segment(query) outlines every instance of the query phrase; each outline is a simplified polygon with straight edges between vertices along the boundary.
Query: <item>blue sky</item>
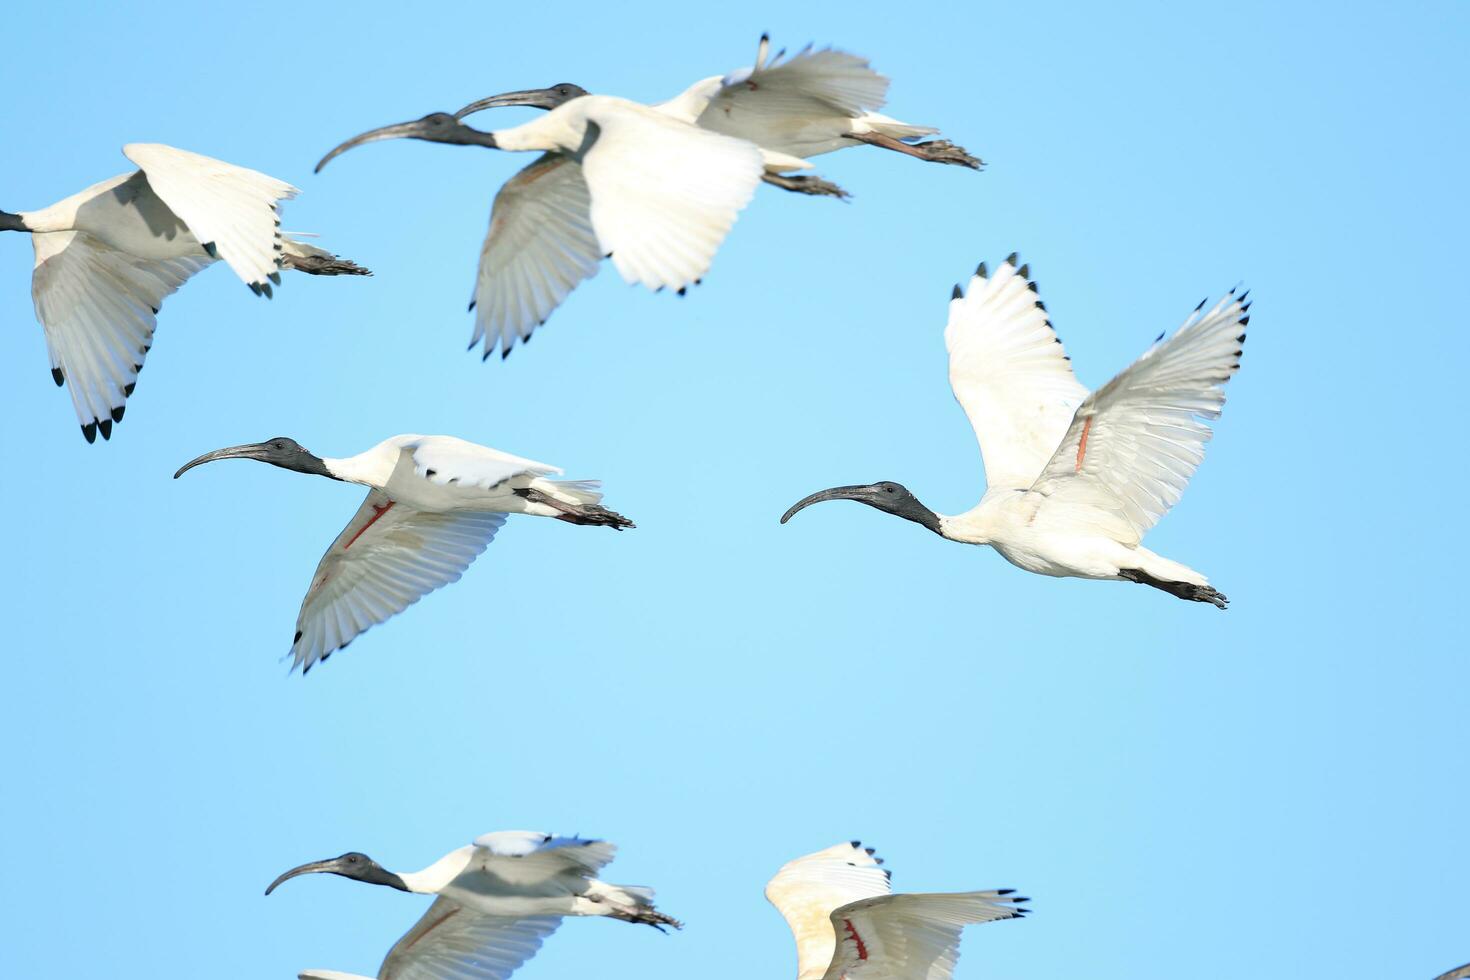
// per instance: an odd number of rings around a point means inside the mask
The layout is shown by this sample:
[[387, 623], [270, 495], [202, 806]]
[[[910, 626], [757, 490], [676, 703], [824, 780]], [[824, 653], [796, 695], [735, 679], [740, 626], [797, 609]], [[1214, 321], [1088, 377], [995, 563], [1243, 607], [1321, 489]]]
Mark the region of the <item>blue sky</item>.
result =
[[[609, 879], [652, 886], [688, 929], [670, 937], [608, 921], [569, 922], [519, 977], [792, 976], [793, 946], [760, 888], [785, 859], [854, 836], [879, 847], [904, 891], [1016, 886], [1034, 897], [1035, 916], [968, 932], [959, 977], [1418, 977], [1470, 960], [1467, 710], [1470, 682], [1461, 629], [1464, 455], [1465, 5], [1122, 4], [773, 5], [258, 5], [13, 5], [3, 13], [6, 148], [0, 167], [0, 208], [39, 208], [127, 168], [122, 143], [159, 140], [271, 173], [303, 187], [284, 223], [377, 270], [373, 280], [290, 279], [269, 304], [213, 268], [166, 302], [148, 369], [111, 444], [86, 445], [51, 379], [29, 299], [30, 242], [0, 235], [1, 395], [12, 629], [0, 723], [0, 862], [8, 878], [0, 975], [289, 977], [306, 966], [370, 973], [426, 901], [329, 877], [260, 893], [281, 869], [355, 848], [410, 870], [490, 829], [530, 827], [608, 837], [623, 847]], [[363, 148], [314, 177], [311, 164], [342, 137], [495, 92], [563, 80], [649, 102], [751, 60], [762, 29], [780, 44], [830, 43], [867, 56], [894, 80], [888, 112], [935, 126], [989, 162], [980, 174], [860, 148], [816, 161], [855, 195], [850, 205], [761, 190], [692, 296], [647, 295], [604, 270], [505, 364], [469, 354], [468, 294], [493, 192], [525, 158], [408, 142]], [[1131, 585], [1043, 579], [863, 508], [830, 506], [777, 526], [790, 502], [828, 485], [896, 478], [941, 512], [966, 510], [982, 493], [978, 451], [946, 384], [942, 330], [951, 283], [1020, 249], [1085, 384], [1100, 385], [1205, 298], [1244, 280], [1257, 297], [1245, 359], [1199, 476], [1147, 543], [1207, 573], [1234, 601], [1226, 614]], [[281, 662], [314, 563], [361, 500], [356, 488], [240, 462], [169, 476], [200, 451], [286, 433], [322, 455], [349, 455], [397, 432], [450, 433], [605, 480], [608, 504], [639, 522], [626, 534], [516, 519], [460, 582], [365, 636], [303, 681]]]

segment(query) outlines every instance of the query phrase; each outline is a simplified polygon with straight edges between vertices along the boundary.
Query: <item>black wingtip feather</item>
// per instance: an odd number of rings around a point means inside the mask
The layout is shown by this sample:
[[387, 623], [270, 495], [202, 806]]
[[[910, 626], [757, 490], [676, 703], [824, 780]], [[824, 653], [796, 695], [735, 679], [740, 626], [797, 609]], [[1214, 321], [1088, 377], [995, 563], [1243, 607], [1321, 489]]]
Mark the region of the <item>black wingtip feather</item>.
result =
[[86, 441], [90, 444], [95, 443], [97, 430], [97, 426], [95, 422], [86, 424], [81, 426], [82, 433]]
[[59, 368], [53, 368], [51, 371], [51, 376], [56, 386], [62, 386], [66, 380], [63, 371]]
[[1017, 264], [1018, 260], [1018, 253], [1013, 251], [1013, 252], [1009, 254], [1005, 261], [1014, 268]]
[[951, 299], [954, 300], [963, 298], [963, 293], [959, 284], [954, 284], [952, 291]]

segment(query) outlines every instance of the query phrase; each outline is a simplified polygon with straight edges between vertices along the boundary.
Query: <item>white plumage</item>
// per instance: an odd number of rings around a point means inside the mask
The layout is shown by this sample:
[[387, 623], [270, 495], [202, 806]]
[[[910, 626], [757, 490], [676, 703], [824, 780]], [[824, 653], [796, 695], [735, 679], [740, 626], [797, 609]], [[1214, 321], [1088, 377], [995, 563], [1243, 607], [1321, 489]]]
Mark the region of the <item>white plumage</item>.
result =
[[[791, 171], [811, 168], [804, 157], [867, 143], [938, 161], [978, 167], [981, 163], [950, 142], [937, 140], [915, 146], [911, 141], [938, 132], [935, 128], [904, 123], [873, 111], [884, 105], [889, 80], [873, 70], [865, 59], [838, 50], [803, 50], [791, 58], [769, 57], [769, 39], [763, 36], [755, 66], [698, 80], [675, 98], [647, 107], [680, 122], [752, 143], [760, 149], [763, 180], [785, 189], [812, 194], [846, 197], [840, 187], [812, 175], [790, 176]], [[591, 204], [576, 155], [553, 155], [538, 160], [513, 177], [496, 197], [480, 261], [471, 308], [477, 311], [471, 347], [480, 342], [486, 358], [498, 347], [503, 357], [535, 330], [581, 281], [595, 275], [600, 258], [610, 251], [624, 278], [653, 287], [683, 288], [703, 275], [646, 275], [634, 265], [620, 261], [618, 248], [595, 230]], [[542, 90], [508, 93], [472, 102], [454, 115], [458, 119], [492, 106], [529, 105], [552, 109], [589, 97], [581, 87], [565, 83]], [[711, 254], [719, 240], [702, 248], [677, 247], [680, 236], [665, 228], [670, 258]]]
[[872, 69], [867, 59], [839, 50], [807, 47], [788, 59], [781, 52], [769, 57], [769, 36], [762, 36], [755, 65], [699, 81], [667, 104], [667, 110], [708, 129], [752, 141], [767, 151], [806, 158], [866, 143], [932, 161], [980, 168], [981, 162], [945, 139], [916, 144], [912, 141], [939, 132], [935, 127], [908, 124], [876, 112], [886, 104], [890, 80]]
[[54, 381], [67, 384], [85, 439], [110, 438], [112, 426], [121, 420], [150, 347], [161, 302], [198, 271], [221, 259], [258, 295], [269, 296], [282, 268], [329, 275], [368, 273], [366, 269], [281, 235], [278, 214], [280, 202], [296, 195], [295, 187], [264, 174], [166, 145], [134, 143], [124, 147], [124, 154], [141, 169], [101, 182], [46, 209], [0, 216], [0, 228], [31, 232], [36, 256], [32, 287], [36, 313], [45, 331]]
[[934, 514], [897, 483], [835, 488], [809, 496], [789, 510], [782, 521], [809, 504], [828, 499], [855, 499], [922, 524], [951, 541], [991, 545], [1014, 565], [1039, 574], [1133, 581], [1224, 608], [1227, 601], [1200, 573], [1142, 548], [1142, 537], [1179, 498], [1198, 465], [1224, 401], [1223, 385], [1238, 368], [1250, 305], [1245, 294], [1230, 293], [1209, 310], [1202, 303], [1171, 338], [1161, 339], [1129, 368], [1091, 395], [1077, 381], [1028, 274], [1012, 255], [992, 276], [982, 264], [966, 293], [956, 286], [945, 333], [953, 392], [972, 423], [984, 457], [988, 488], [976, 508], [956, 516]]
[[633, 522], [600, 506], [601, 495], [595, 482], [555, 480], [558, 468], [448, 436], [399, 435], [355, 456], [338, 459], [316, 457], [287, 437], [210, 452], [181, 467], [175, 478], [197, 464], [223, 458], [253, 458], [287, 468], [370, 487], [366, 499], [320, 560], [302, 604], [291, 649], [294, 666], [306, 671], [368, 629], [395, 615], [430, 592], [458, 580], [465, 569], [487, 547], [510, 513], [552, 517], [566, 522], [623, 529]]
[[1017, 904], [1028, 900], [1007, 889], [964, 893], [890, 895], [889, 876], [872, 850], [855, 841], [837, 845], [786, 863], [768, 883], [765, 896], [782, 913], [793, 933], [798, 952], [798, 980], [949, 980], [953, 973], [961, 932], [964, 925], [1021, 917], [1027, 910]]
[[[606, 916], [661, 928], [681, 924], [654, 908], [651, 888], [607, 884], [594, 877], [613, 857], [617, 848], [608, 842], [525, 831], [503, 831], [480, 836], [470, 846], [458, 848], [420, 872], [393, 874], [359, 852], [294, 868], [277, 878], [267, 890], [267, 895], [287, 879], [309, 873], [332, 873], [409, 892], [438, 896], [423, 917], [391, 948], [378, 973], [378, 980], [504, 980], [533, 955], [566, 916]], [[304, 980], [364, 980], [355, 974], [310, 969], [298, 975]]]
[[[545, 154], [519, 172], [497, 194], [481, 256], [471, 308], [478, 308], [473, 345], [482, 340], [486, 357], [498, 346], [504, 355], [542, 323], [578, 283], [594, 274], [602, 258], [610, 258], [624, 280], [650, 289], [684, 291], [701, 280], [739, 213], [749, 201], [767, 165], [762, 150], [748, 142], [714, 133], [646, 106], [620, 98], [583, 95], [558, 102], [547, 114], [521, 126], [485, 133], [464, 125], [456, 115], [442, 113], [364, 133], [336, 147], [317, 166], [361, 143], [401, 137]], [[510, 93], [520, 100], [541, 93]]]

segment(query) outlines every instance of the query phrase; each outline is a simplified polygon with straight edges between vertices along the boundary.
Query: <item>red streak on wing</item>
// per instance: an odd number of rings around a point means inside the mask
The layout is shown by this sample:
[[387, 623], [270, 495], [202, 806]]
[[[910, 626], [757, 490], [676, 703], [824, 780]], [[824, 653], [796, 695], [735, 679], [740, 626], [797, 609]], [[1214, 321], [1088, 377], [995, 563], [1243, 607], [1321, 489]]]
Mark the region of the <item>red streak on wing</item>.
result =
[[1076, 456], [1074, 472], [1080, 472], [1082, 467], [1088, 439], [1093, 419], [1090, 415], [1084, 422], [1084, 427], [1082, 431]]
[[354, 542], [385, 514], [395, 506], [396, 501], [390, 500], [384, 505], [373, 505], [374, 513], [373, 517], [367, 521], [364, 525], [344, 546], [344, 551], [351, 547]]
[[412, 939], [404, 948], [405, 952], [424, 939], [431, 933], [461, 911], [462, 907], [456, 907], [448, 912], [436, 922], [417, 936]]
[[843, 923], [848, 935], [856, 945], [857, 956], [860, 961], [864, 961], [868, 959], [868, 952], [865, 944], [857, 932], [850, 919], [843, 918]]

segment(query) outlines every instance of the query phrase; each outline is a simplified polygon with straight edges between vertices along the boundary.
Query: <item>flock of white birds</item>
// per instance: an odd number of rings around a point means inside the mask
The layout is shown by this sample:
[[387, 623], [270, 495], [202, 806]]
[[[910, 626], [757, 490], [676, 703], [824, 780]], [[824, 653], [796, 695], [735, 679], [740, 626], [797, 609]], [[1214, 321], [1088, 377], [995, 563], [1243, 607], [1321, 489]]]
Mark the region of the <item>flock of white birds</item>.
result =
[[[700, 80], [670, 101], [648, 106], [566, 84], [493, 95], [460, 109], [365, 132], [332, 149], [316, 167], [365, 142], [403, 138], [541, 154], [496, 194], [473, 293], [474, 345], [508, 356], [607, 258], [630, 284], [684, 293], [701, 282], [738, 215], [762, 183], [811, 197], [846, 196], [842, 188], [810, 172], [810, 157], [864, 144], [929, 161], [980, 169], [979, 160], [932, 129], [881, 115], [889, 83], [863, 59], [834, 49], [772, 55], [763, 37], [754, 66]], [[1010, 562], [1034, 573], [1133, 582], [1224, 609], [1227, 599], [1202, 574], [1142, 547], [1143, 536], [1178, 499], [1200, 461], [1224, 399], [1223, 386], [1239, 365], [1250, 306], [1243, 291], [1197, 308], [1176, 331], [1095, 392], [1078, 384], [1026, 266], [1013, 256], [954, 290], [945, 333], [953, 392], [972, 424], [985, 460], [987, 487], [976, 507], [957, 516], [937, 515], [896, 482], [834, 487], [799, 500], [780, 521], [815, 502], [849, 498], [906, 519], [952, 541], [990, 545]], [[0, 229], [29, 232], [35, 247], [33, 294], [56, 384], [67, 385], [84, 437], [109, 439], [135, 389], [164, 299], [202, 269], [221, 260], [258, 296], [270, 297], [286, 269], [317, 275], [368, 275], [366, 268], [281, 233], [279, 209], [297, 188], [258, 172], [164, 145], [129, 144], [123, 152], [138, 167], [40, 210], [0, 214]], [[560, 469], [448, 436], [398, 435], [352, 457], [320, 457], [285, 437], [205, 453], [174, 474], [215, 459], [247, 458], [368, 488], [366, 498], [318, 563], [297, 618], [290, 655], [303, 672], [435, 589], [457, 580], [513, 513], [620, 530], [635, 525], [602, 505], [596, 482], [559, 480]], [[603, 915], [662, 928], [680, 924], [654, 909], [649, 889], [606, 884], [594, 877], [615, 852], [606, 842], [521, 832], [489, 834], [417, 873], [393, 874], [360, 853], [297, 867], [271, 885], [308, 872], [328, 872], [437, 898], [422, 919], [391, 948], [378, 976], [403, 980], [508, 977], [568, 915]], [[840, 844], [785, 864], [765, 890], [796, 936], [800, 980], [947, 980], [964, 925], [1022, 916], [1021, 900], [1007, 891], [895, 895], [871, 850]], [[505, 105], [546, 110], [524, 125], [489, 132], [469, 127], [463, 117]], [[346, 979], [350, 974], [309, 970], [301, 977]]]
[[[378, 980], [504, 980], [532, 956], [567, 916], [604, 916], [661, 929], [682, 924], [654, 908], [651, 888], [605, 883], [594, 876], [613, 859], [616, 847], [603, 841], [524, 831], [503, 831], [484, 835], [417, 872], [392, 873], [360, 851], [298, 866], [280, 875], [266, 890], [267, 896], [285, 881], [303, 874], [329, 873], [406, 892], [437, 896], [421, 919], [391, 947], [380, 969]], [[963, 926], [1025, 916], [1027, 899], [1008, 889], [952, 893], [891, 894], [890, 876], [872, 850], [853, 840], [787, 862], [768, 883], [764, 893], [789, 924], [797, 947], [799, 980], [948, 980], [953, 975]], [[298, 974], [301, 980], [365, 980], [355, 974], [313, 969]]]

